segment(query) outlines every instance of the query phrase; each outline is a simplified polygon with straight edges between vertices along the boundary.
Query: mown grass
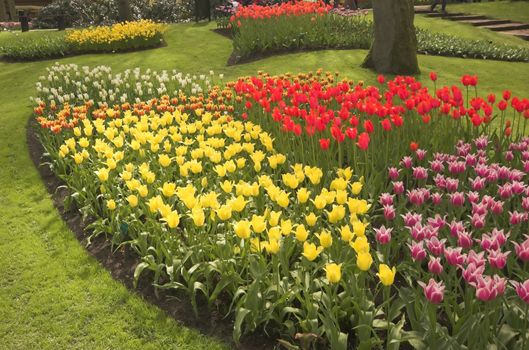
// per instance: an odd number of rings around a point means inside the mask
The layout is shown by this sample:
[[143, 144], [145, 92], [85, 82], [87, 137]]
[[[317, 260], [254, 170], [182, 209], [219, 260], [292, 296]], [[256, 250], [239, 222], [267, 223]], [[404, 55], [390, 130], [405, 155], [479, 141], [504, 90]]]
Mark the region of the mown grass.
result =
[[484, 2], [476, 3], [454, 4], [449, 4], [446, 9], [450, 12], [457, 12], [474, 14], [479, 15], [485, 15], [492, 18], [503, 19], [508, 19], [513, 21], [517, 21], [529, 23], [529, 2], [525, 1], [515, 1], [506, 0], [502, 1]]
[[[0, 189], [0, 298], [0, 349], [149, 349], [161, 348], [184, 349], [219, 349], [227, 346], [183, 327], [112, 279], [109, 273], [88, 255], [61, 220], [29, 157], [25, 136], [27, 119], [31, 116], [32, 107], [28, 98], [33, 92], [34, 82], [54, 60], [29, 63], [0, 63]], [[277, 56], [246, 64], [228, 67], [226, 63], [232, 51], [231, 41], [211, 31], [213, 24], [184, 24], [171, 26], [166, 34], [167, 47], [133, 53], [76, 56], [60, 60], [61, 63], [73, 63], [92, 66], [103, 64], [109, 65], [117, 71], [135, 67], [162, 69], [174, 69], [194, 73], [214, 71], [225, 74], [226, 79], [255, 73], [258, 69], [274, 73], [310, 71], [319, 68], [341, 72], [343, 77], [375, 83], [376, 74], [359, 66], [367, 52], [363, 50], [333, 50]], [[438, 71], [440, 84], [457, 84], [462, 73], [479, 74], [481, 91], [498, 93], [509, 87], [516, 95], [529, 96], [527, 81], [529, 65], [524, 63], [511, 63], [425, 56], [419, 56], [422, 72]], [[427, 73], [419, 78], [429, 85]], [[476, 29], [473, 34], [477, 38], [484, 34]], [[8, 40], [5, 33], [0, 33], [0, 40]]]

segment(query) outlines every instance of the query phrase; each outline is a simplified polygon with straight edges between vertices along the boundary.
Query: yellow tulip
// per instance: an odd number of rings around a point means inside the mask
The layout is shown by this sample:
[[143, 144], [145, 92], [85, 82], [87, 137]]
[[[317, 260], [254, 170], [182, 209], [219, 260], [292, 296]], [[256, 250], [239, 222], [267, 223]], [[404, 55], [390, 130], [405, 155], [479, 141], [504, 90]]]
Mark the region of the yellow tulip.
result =
[[341, 264], [330, 263], [332, 264], [327, 264], [325, 268], [327, 280], [331, 283], [338, 283], [341, 279]]
[[297, 192], [297, 196], [298, 202], [302, 204], [307, 202], [308, 198], [309, 200], [310, 194], [311, 192], [309, 191], [305, 188], [300, 188]]
[[171, 162], [171, 158], [168, 155], [164, 154], [160, 154], [158, 158], [159, 164], [163, 167], [165, 168], [170, 166]]
[[107, 200], [106, 205], [109, 210], [115, 210], [116, 208], [116, 202], [114, 200], [110, 199], [111, 200]]
[[138, 197], [134, 195], [129, 195], [127, 198], [127, 200], [130, 206], [134, 208], [135, 207], [138, 205]]
[[168, 182], [164, 183], [161, 189], [160, 189], [163, 195], [168, 198], [174, 196], [176, 188], [176, 184], [172, 183], [166, 183]]
[[224, 221], [225, 221], [231, 218], [232, 214], [232, 207], [229, 205], [222, 205], [217, 211], [216, 209], [216, 213], [221, 220]]
[[361, 182], [354, 182], [351, 187], [351, 191], [354, 195], [358, 195], [361, 191], [363, 186]]
[[345, 207], [341, 206], [343, 205], [339, 205], [337, 206], [333, 206], [333, 208], [331, 212], [327, 212], [328, 216], [329, 222], [334, 224], [340, 221], [344, 218], [345, 214]]
[[259, 216], [254, 214], [252, 217], [251, 223], [252, 225], [253, 231], [257, 233], [262, 233], [266, 228], [266, 222], [264, 216]]
[[290, 219], [286, 220], [283, 220], [282, 218], [281, 222], [281, 226], [280, 224], [282, 234], [285, 236], [287, 236], [291, 233], [292, 229], [292, 223]]
[[276, 211], [272, 211], [269, 213], [269, 217], [268, 221], [271, 227], [272, 226], [276, 226], [278, 225], [281, 214], [281, 212]]
[[309, 226], [314, 226], [316, 223], [317, 221], [317, 217], [313, 212], [311, 213], [305, 217], [306, 221]]
[[310, 261], [314, 261], [323, 250], [324, 248], [320, 246], [321, 247], [316, 247], [315, 243], [304, 242], [302, 255], [308, 260]]
[[319, 234], [315, 235], [319, 238], [320, 244], [322, 247], [327, 248], [331, 246], [333, 241], [332, 235], [328, 232], [324, 230], [318, 235]]
[[295, 235], [296, 235], [296, 239], [301, 242], [305, 242], [308, 237], [308, 232], [303, 224], [299, 224], [296, 228]]
[[343, 241], [347, 242], [351, 241], [354, 235], [349, 226], [347, 225], [343, 226], [342, 226], [340, 231], [341, 237]]
[[247, 239], [250, 237], [251, 233], [251, 224], [249, 221], [245, 220], [241, 220], [234, 225], [234, 229], [235, 233], [239, 238], [243, 239]]
[[357, 237], [354, 242], [350, 241], [350, 246], [354, 249], [357, 254], [363, 252], [369, 252], [370, 248], [369, 244], [367, 240], [367, 237], [363, 236], [359, 237]]
[[360, 252], [357, 256], [357, 265], [360, 270], [365, 271], [369, 270], [373, 262], [373, 260], [371, 254], [367, 252]]
[[396, 269], [395, 267], [391, 268], [387, 265], [385, 264], [380, 264], [379, 267], [379, 272], [376, 274], [379, 278], [381, 282], [384, 286], [390, 286], [394, 283], [394, 279], [396, 274]]
[[109, 170], [105, 168], [102, 168], [97, 171], [96, 170], [96, 174], [101, 182], [105, 182], [108, 180], [109, 176]]
[[175, 211], [170, 211], [162, 220], [166, 222], [169, 228], [173, 228], [177, 227], [180, 221], [180, 217], [178, 213]]
[[204, 225], [205, 221], [205, 215], [204, 211], [201, 207], [197, 206], [196, 206], [192, 209], [191, 213], [191, 217], [195, 225], [195, 226], [200, 227]]
[[280, 246], [279, 241], [273, 239], [269, 241], [264, 243], [264, 247], [267, 252], [271, 254], [275, 254], [279, 252]]

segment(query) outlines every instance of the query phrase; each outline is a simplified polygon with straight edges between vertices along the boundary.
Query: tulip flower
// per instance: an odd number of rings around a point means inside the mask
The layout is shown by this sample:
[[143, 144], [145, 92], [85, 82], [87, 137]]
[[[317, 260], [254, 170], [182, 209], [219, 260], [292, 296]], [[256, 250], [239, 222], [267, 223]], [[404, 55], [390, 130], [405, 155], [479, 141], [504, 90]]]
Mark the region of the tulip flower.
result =
[[334, 284], [339, 282], [341, 279], [341, 264], [330, 263], [332, 264], [326, 264], [325, 269], [326, 273], [326, 277], [329, 282]]
[[304, 242], [302, 255], [308, 260], [310, 261], [314, 261], [323, 250], [325, 248], [321, 247], [323, 246], [317, 247], [314, 243]]
[[427, 285], [419, 280], [418, 284], [423, 288], [424, 296], [433, 304], [438, 304], [442, 302], [444, 298], [444, 293], [445, 287], [443, 282], [437, 282], [431, 277]]
[[522, 283], [513, 281], [511, 281], [511, 283], [515, 288], [515, 290], [520, 299], [527, 304], [529, 304], [529, 280], [526, 280], [526, 281]]
[[391, 233], [393, 229], [391, 228], [387, 228], [384, 226], [379, 227], [381, 228], [375, 229], [374, 228], [376, 240], [381, 244], [383, 245], [388, 244], [391, 240]]
[[380, 264], [379, 267], [379, 272], [376, 274], [379, 278], [381, 282], [384, 286], [390, 286], [394, 283], [394, 279], [396, 274], [396, 269], [395, 267], [391, 268], [387, 265], [385, 264]]
[[363, 251], [363, 252], [358, 253], [357, 258], [357, 264], [358, 268], [362, 271], [368, 271], [373, 262], [372, 255], [368, 252]]

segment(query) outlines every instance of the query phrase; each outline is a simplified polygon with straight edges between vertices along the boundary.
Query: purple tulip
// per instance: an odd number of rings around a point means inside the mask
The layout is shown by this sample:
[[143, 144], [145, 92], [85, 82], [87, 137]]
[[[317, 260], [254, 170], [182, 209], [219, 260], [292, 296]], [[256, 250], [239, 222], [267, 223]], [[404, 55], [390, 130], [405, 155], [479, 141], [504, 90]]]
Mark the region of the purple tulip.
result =
[[[442, 282], [437, 283], [432, 277], [427, 285], [420, 281], [418, 283], [423, 289], [425, 297], [433, 304], [438, 304], [442, 302], [444, 298], [444, 293], [445, 287]], [[527, 290], [529, 290], [529, 282]]]

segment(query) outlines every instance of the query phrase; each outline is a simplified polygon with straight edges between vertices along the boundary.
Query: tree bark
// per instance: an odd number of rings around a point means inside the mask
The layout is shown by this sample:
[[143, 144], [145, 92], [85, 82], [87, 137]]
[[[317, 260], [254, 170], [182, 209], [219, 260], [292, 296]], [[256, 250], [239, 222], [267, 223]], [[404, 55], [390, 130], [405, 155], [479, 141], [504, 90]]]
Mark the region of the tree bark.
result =
[[414, 13], [413, 0], [373, 0], [374, 30], [374, 39], [370, 51], [364, 61], [363, 67], [371, 68], [380, 73], [401, 74], [415, 74], [419, 73], [417, 57], [417, 42], [414, 24], [413, 25]]
[[6, 6], [5, 0], [0, 0], [0, 22], [4, 22], [8, 20]]
[[18, 21], [18, 13], [17, 13], [14, 0], [6, 0], [6, 8], [10, 15], [10, 21], [14, 22]]
[[129, 0], [117, 0], [119, 19], [121, 21], [128, 21], [132, 20], [132, 13], [131, 9], [130, 2]]

